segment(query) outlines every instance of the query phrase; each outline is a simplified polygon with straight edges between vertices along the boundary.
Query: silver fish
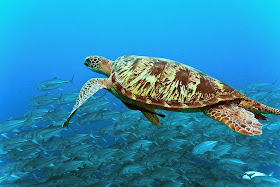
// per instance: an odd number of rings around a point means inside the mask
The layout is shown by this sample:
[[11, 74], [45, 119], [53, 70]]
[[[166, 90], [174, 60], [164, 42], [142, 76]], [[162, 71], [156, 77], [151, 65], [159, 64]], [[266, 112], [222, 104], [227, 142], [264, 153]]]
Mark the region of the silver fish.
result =
[[77, 92], [72, 92], [65, 94], [61, 94], [61, 95], [55, 102], [56, 104], [61, 105], [73, 103], [75, 102], [77, 97], [78, 97], [79, 93]]
[[67, 83], [71, 83], [73, 84], [74, 75], [73, 75], [71, 80], [67, 81], [65, 80], [59, 79], [56, 77], [52, 79], [41, 82], [37, 87], [38, 90], [43, 91], [56, 89], [61, 87]]
[[197, 154], [204, 154], [205, 152], [212, 151], [212, 149], [216, 146], [217, 142], [218, 141], [207, 141], [203, 142], [195, 146], [192, 151], [192, 154], [196, 155]]
[[50, 93], [46, 93], [46, 94], [39, 96], [36, 97], [30, 100], [29, 104], [34, 107], [37, 107], [49, 105], [55, 102], [58, 99], [55, 97], [48, 94]]

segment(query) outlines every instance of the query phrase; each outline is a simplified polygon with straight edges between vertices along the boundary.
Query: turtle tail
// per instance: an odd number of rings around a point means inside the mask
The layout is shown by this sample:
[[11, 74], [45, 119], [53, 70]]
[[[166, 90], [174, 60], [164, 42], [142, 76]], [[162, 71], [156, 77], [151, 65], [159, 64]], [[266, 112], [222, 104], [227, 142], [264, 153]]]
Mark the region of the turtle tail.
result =
[[248, 98], [246, 96], [239, 104], [239, 106], [256, 114], [264, 113], [280, 115], [280, 110], [267, 106], [256, 101]]

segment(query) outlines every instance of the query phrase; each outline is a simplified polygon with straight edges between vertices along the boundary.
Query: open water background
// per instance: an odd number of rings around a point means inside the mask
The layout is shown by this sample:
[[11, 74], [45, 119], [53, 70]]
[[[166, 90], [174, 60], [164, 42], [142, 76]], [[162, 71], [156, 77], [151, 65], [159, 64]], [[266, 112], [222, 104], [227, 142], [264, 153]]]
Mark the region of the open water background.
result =
[[36, 89], [38, 83], [57, 76], [62, 79], [70, 79], [75, 73], [75, 83], [78, 89], [91, 77], [103, 77], [92, 72], [83, 65], [84, 57], [91, 55], [100, 55], [113, 60], [120, 56], [129, 54], [162, 57], [172, 59], [192, 66], [228, 84], [237, 89], [242, 89], [245, 85], [256, 82], [266, 82], [270, 83], [279, 80], [280, 60], [280, 0], [265, 1], [257, 0], [240, 0], [230, 1], [214, 0], [210, 1], [180, 0], [175, 1], [155, 0], [127, 1], [101, 0], [65, 1], [1, 0], [0, 5], [0, 61], [1, 65], [0, 72], [0, 120], [21, 115], [28, 109], [28, 101], [39, 94]]

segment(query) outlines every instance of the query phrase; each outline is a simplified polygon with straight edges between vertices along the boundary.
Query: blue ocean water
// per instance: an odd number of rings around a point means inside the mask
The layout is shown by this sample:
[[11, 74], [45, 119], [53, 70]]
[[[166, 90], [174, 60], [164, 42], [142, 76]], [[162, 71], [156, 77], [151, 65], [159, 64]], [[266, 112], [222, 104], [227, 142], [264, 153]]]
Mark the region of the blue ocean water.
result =
[[80, 88], [89, 78], [105, 76], [92, 72], [84, 66], [83, 61], [88, 55], [99, 55], [114, 60], [120, 56], [128, 54], [159, 57], [171, 59], [189, 65], [206, 73], [211, 76], [220, 80], [239, 90], [243, 89], [246, 85], [258, 82], [274, 83], [279, 86], [280, 54], [280, 1], [243, 0], [229, 1], [216, 0], [208, 1], [183, 0], [173, 1], [158, 0], [150, 1], [146, 0], [138, 1], [91, 0], [75, 1], [51, 1], [16, 0], [6, 1], [2, 0], [0, 4], [0, 86], [0, 121], [19, 117], [32, 108], [28, 105], [30, 100], [41, 93], [36, 89], [39, 82], [56, 77], [69, 81], [74, 74], [75, 88]]
[[192, 66], [228, 84], [237, 89], [241, 89], [246, 85], [253, 82], [273, 82], [279, 79], [280, 59], [280, 2], [276, 0], [267, 1], [251, 0], [224, 1], [220, 0], [206, 1], [185, 0], [171, 1], [150, 1], [146, 0], [140, 1], [89, 0], [79, 1], [53, 1], [14, 0], [10, 1], [0, 1], [0, 60], [1, 64], [0, 75], [1, 90], [0, 95], [0, 121], [19, 115], [24, 112], [30, 99], [36, 96], [35, 88], [39, 82], [58, 76], [64, 79], [70, 79], [75, 73], [75, 84], [79, 87], [91, 77], [101, 77], [86, 68], [83, 64], [84, 57], [91, 55], [100, 55], [113, 60], [122, 55], [130, 54], [161, 57], [175, 60]]

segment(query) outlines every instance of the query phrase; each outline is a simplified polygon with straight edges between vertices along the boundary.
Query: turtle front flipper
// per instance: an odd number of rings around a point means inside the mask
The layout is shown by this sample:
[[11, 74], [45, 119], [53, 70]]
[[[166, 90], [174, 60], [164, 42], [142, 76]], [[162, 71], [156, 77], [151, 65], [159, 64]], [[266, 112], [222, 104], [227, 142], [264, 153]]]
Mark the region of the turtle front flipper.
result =
[[62, 126], [63, 127], [67, 126], [68, 125], [70, 120], [73, 116], [79, 107], [88, 99], [99, 90], [105, 88], [105, 89], [110, 87], [111, 85], [111, 79], [105, 78], [92, 78], [86, 82], [80, 91], [79, 95], [73, 108], [69, 116]]
[[233, 130], [245, 135], [253, 136], [254, 135], [258, 135], [262, 134], [262, 124], [260, 124], [253, 113], [242, 108], [233, 103], [228, 103], [230, 104], [220, 104], [214, 105], [205, 109], [204, 109], [203, 113], [215, 120], [225, 124]]

